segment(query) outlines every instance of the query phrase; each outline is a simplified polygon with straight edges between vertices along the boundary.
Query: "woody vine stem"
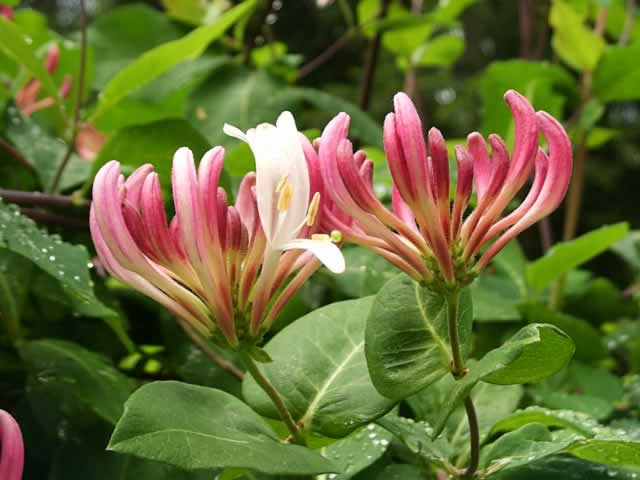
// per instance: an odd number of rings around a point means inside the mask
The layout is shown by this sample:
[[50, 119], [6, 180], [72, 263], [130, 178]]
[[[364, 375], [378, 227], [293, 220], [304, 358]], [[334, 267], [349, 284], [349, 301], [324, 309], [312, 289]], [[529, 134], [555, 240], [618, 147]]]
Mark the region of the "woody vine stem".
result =
[[[459, 308], [460, 294], [460, 289], [457, 288], [447, 295], [446, 299], [448, 311], [448, 324], [449, 336], [452, 353], [452, 374], [458, 379], [464, 376], [468, 372], [465, 367], [461, 349], [458, 329], [460, 312]], [[464, 404], [469, 428], [470, 442], [470, 463], [464, 473], [464, 479], [472, 479], [479, 465], [479, 452], [480, 448], [478, 419], [471, 396], [469, 395], [465, 400]]]

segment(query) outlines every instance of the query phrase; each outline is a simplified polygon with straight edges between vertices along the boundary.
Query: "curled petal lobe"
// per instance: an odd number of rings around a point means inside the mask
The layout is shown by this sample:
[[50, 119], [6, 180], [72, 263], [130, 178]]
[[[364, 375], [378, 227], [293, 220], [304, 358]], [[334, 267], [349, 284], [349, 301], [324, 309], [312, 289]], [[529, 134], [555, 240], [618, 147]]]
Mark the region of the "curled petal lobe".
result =
[[320, 239], [298, 239], [291, 241], [284, 245], [284, 250], [301, 249], [309, 251], [321, 261], [328, 269], [334, 273], [342, 273], [345, 269], [345, 260], [343, 255], [339, 248], [328, 238]]

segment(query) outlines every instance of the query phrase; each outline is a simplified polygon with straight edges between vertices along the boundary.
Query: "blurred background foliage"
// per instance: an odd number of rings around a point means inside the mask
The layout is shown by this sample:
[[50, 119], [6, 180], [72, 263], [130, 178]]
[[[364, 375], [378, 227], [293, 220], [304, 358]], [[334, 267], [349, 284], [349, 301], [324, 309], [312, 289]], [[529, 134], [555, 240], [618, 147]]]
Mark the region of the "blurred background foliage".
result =
[[[26, 479], [211, 479], [103, 451], [130, 391], [147, 380], [174, 378], [240, 393], [233, 371], [213, 367], [206, 354], [189, 341], [163, 309], [114, 280], [107, 278], [94, 256], [87, 229], [87, 207], [93, 175], [107, 160], [118, 159], [127, 171], [151, 161], [161, 177], [168, 210], [171, 158], [177, 146], [188, 145], [198, 156], [215, 144], [227, 147], [225, 183], [232, 189], [253, 164], [249, 150], [221, 133], [225, 121], [244, 129], [275, 118], [285, 108], [293, 111], [301, 128], [313, 139], [337, 111], [351, 113], [353, 137], [376, 163], [376, 193], [388, 200], [390, 184], [382, 148], [382, 121], [396, 91], [405, 90], [417, 101], [425, 126], [438, 126], [452, 146], [474, 130], [500, 134], [510, 144], [513, 140], [511, 117], [501, 95], [511, 87], [525, 94], [536, 107], [560, 117], [571, 134], [576, 160], [573, 193], [546, 226], [531, 228], [497, 258], [492, 269], [472, 286], [477, 325], [473, 355], [480, 356], [527, 322], [553, 323], [567, 332], [578, 346], [574, 362], [556, 377], [515, 392], [504, 414], [526, 405], [578, 411], [640, 439], [640, 328], [638, 321], [640, 234], [632, 230], [640, 225], [638, 181], [640, 177], [640, 24], [634, 0], [345, 0], [279, 0], [244, 3], [248, 13], [228, 18], [231, 0], [87, 1], [87, 50], [82, 101], [75, 119], [82, 48], [82, 17], [79, 0], [1, 1], [15, 10], [12, 20], [0, 20], [0, 185], [5, 203], [0, 208], [0, 313], [6, 327], [0, 335], [0, 405], [15, 413], [24, 428], [27, 446]], [[324, 303], [376, 293], [396, 271], [366, 250], [346, 247], [348, 271], [340, 277], [321, 270], [278, 318], [280, 328]], [[503, 478], [634, 478], [638, 474], [556, 455]], [[56, 96], [66, 74], [73, 76], [72, 91], [52, 106], [26, 116], [16, 104], [16, 95], [34, 76], [41, 81], [41, 96]], [[363, 468], [359, 478], [413, 478], [421, 472], [402, 462], [404, 451], [398, 447]], [[41, 68], [51, 43], [60, 46], [60, 63], [50, 76]], [[56, 194], [50, 202], [19, 195], [34, 190]], [[75, 129], [90, 136], [83, 152]], [[488, 404], [503, 397], [504, 391], [488, 392]]]

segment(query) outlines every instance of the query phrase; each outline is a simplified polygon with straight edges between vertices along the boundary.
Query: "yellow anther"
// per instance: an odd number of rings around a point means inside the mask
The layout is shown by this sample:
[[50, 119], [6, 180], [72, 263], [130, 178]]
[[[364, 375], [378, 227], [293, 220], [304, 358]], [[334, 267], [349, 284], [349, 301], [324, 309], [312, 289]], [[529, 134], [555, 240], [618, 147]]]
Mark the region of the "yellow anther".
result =
[[291, 183], [287, 182], [281, 189], [276, 191], [279, 192], [279, 196], [277, 204], [277, 209], [280, 211], [285, 211], [289, 209], [291, 202], [293, 190]]
[[309, 206], [306, 222], [306, 226], [312, 226], [314, 223], [319, 209], [320, 199], [320, 193], [316, 192], [313, 197], [311, 202]]
[[312, 234], [311, 238], [312, 240], [321, 241], [326, 241], [330, 242], [331, 241], [331, 237], [329, 235], [325, 234]]
[[341, 242], [342, 240], [342, 234], [340, 230], [333, 230], [330, 235], [331, 241], [335, 243]]
[[289, 183], [288, 175], [284, 175], [280, 180], [277, 185], [276, 188], [276, 193], [280, 193], [283, 188]]

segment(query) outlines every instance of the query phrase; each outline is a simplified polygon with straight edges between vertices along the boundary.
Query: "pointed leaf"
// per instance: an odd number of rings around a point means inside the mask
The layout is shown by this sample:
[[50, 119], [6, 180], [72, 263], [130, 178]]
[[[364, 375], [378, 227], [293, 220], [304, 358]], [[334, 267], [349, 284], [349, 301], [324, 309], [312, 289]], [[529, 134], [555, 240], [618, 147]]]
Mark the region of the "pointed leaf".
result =
[[[366, 352], [368, 368], [375, 387], [384, 395], [393, 399], [400, 400], [427, 387], [450, 372], [451, 353], [448, 332], [447, 309], [443, 296], [413, 281], [405, 275], [400, 275], [386, 283], [376, 297], [367, 320], [366, 333]], [[470, 292], [466, 289], [461, 293], [459, 332], [463, 353], [468, 352], [472, 319]]]
[[[274, 361], [259, 366], [283, 397], [294, 418], [306, 429], [339, 439], [361, 426], [385, 414], [396, 403], [378, 394], [371, 381], [366, 365], [364, 351], [364, 322], [373, 300], [371, 296], [363, 299], [340, 302], [326, 306], [306, 315], [279, 332], [264, 348]], [[245, 376], [243, 391], [246, 401], [259, 412], [272, 418], [280, 418], [269, 399], [250, 376]]]
[[282, 443], [262, 418], [237, 398], [223, 391], [171, 381], [147, 384], [134, 393], [126, 403], [124, 414], [118, 423], [109, 444], [109, 449], [147, 459], [158, 461], [189, 470], [196, 470], [232, 467], [239, 468], [248, 468], [271, 474], [312, 475], [337, 471], [330, 461], [314, 451], [299, 446]]

